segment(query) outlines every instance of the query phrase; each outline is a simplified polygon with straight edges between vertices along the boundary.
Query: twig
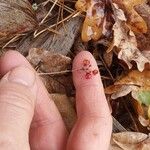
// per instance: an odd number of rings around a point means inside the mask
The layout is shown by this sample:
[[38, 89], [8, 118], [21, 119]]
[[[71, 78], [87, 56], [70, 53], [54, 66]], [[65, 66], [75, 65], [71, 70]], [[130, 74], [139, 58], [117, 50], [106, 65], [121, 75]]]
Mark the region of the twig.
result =
[[[63, 13], [64, 15], [64, 0], [63, 1], [63, 3], [61, 11], [61, 19], [64, 20]], [[63, 26], [64, 29], [66, 33], [67, 31], [67, 29], [66, 29], [64, 21], [62, 22]]]
[[[41, 76], [47, 75], [51, 76], [56, 75], [68, 73], [70, 73], [81, 70], [83, 69], [75, 69], [73, 70], [67, 70], [58, 72], [44, 73], [42, 72], [37, 74]], [[109, 77], [101, 76], [102, 79], [106, 79], [110, 80], [110, 78]]]
[[[75, 12], [74, 11], [74, 10], [66, 5], [63, 4], [65, 3], [62, 3], [59, 1], [55, 4], [61, 7], [63, 6], [65, 10], [71, 13]], [[54, 3], [54, 0], [49, 0], [49, 1]]]
[[[57, 20], [57, 23], [55, 24], [58, 24], [60, 18], [61, 8], [60, 6], [59, 8]], [[52, 41], [54, 41], [56, 36], [54, 33]], [[58, 25], [56, 25], [55, 30], [59, 29], [58, 28]]]
[[19, 34], [15, 36], [5, 44], [2, 48], [3, 49], [9, 45], [9, 44], [13, 42], [18, 38], [21, 36], [24, 36], [26, 34]]
[[59, 0], [55, 0], [55, 1], [49, 11], [40, 23], [39, 25], [43, 24], [44, 22], [51, 13], [51, 12], [54, 8], [56, 4], [58, 1]]
[[34, 38], [35, 38], [49, 29], [55, 27], [55, 26], [60, 24], [64, 21], [71, 19], [77, 12], [78, 14], [78, 11], [73, 11], [75, 12], [71, 14], [65, 18], [63, 18], [65, 19], [60, 21], [57, 23], [52, 25], [47, 28], [46, 28], [41, 31], [37, 33], [37, 30], [34, 34]]
[[67, 73], [71, 73], [73, 71], [69, 70], [65, 70], [65, 71], [56, 72], [46, 73], [39, 73], [37, 74], [41, 76], [46, 75], [55, 75]]

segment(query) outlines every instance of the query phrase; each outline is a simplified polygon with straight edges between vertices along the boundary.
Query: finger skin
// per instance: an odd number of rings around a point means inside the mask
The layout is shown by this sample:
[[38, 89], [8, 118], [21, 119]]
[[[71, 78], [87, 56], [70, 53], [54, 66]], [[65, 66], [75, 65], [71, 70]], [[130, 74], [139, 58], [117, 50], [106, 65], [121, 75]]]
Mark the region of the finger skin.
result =
[[[35, 112], [30, 131], [30, 145], [32, 150], [46, 150], [50, 149], [55, 150], [60, 150], [64, 149], [65, 146], [67, 141], [68, 134], [61, 117], [53, 101], [49, 99], [48, 93], [39, 77], [37, 79], [37, 85], [38, 89], [36, 106], [35, 108]], [[5, 75], [8, 71], [19, 66], [25, 66], [30, 68], [33, 69], [29, 63], [22, 55], [15, 51], [8, 51], [0, 60], [0, 72], [1, 76]]]
[[[36, 101], [37, 86], [36, 85], [36, 77], [35, 73], [27, 68], [21, 67], [14, 69], [5, 75], [0, 81], [0, 134], [0, 148], [6, 150], [15, 150], [19, 149], [26, 150], [30, 149], [29, 146], [29, 140], [28, 142], [29, 136], [28, 138], [29, 129], [32, 119], [34, 112], [35, 105]], [[26, 76], [24, 76], [24, 70], [26, 72]], [[24, 145], [24, 147], [21, 146]], [[24, 77], [22, 78], [23, 75]]]
[[98, 68], [95, 60], [92, 55], [88, 52], [83, 51], [77, 55], [73, 63], [73, 70], [77, 70], [73, 72], [73, 78], [76, 90], [76, 103], [78, 119], [76, 124], [69, 138], [69, 142], [67, 147], [68, 149], [66, 150], [107, 150], [109, 146], [110, 139], [112, 130], [112, 119], [108, 105], [105, 96], [99, 72], [95, 75], [91, 75], [93, 76], [89, 79], [86, 79], [85, 72], [79, 68], [82, 68], [84, 59], [85, 60], [90, 60], [91, 66], [91, 70], [98, 70]]

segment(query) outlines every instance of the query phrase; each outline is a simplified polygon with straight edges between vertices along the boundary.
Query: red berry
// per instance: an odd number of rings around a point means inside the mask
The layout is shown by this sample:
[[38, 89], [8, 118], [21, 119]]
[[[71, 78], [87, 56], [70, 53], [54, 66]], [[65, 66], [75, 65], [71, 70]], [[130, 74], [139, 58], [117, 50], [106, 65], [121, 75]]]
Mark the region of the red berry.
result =
[[93, 75], [99, 74], [98, 73], [98, 69], [97, 71], [96, 69], [92, 71]]
[[87, 79], [91, 79], [92, 78], [92, 74], [90, 73], [86, 73], [85, 78]]
[[90, 70], [85, 70], [86, 73], [91, 74], [92, 74], [92, 71]]
[[87, 66], [90, 65], [90, 61], [86, 59], [84, 60], [83, 61], [83, 66]]

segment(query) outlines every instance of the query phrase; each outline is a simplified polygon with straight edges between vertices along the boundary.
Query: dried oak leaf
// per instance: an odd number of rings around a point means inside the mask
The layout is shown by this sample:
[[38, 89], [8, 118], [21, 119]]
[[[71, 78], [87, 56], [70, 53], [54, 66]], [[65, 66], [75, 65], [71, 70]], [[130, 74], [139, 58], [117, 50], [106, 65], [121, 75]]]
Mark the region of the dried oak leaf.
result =
[[28, 0], [1, 0], [0, 3], [0, 38], [0, 42], [7, 40], [14, 35], [22, 33], [27, 32], [34, 29], [37, 25], [37, 23], [35, 15], [31, 5]]
[[111, 86], [106, 88], [105, 90], [106, 94], [111, 94], [111, 98], [114, 99], [124, 96], [125, 96], [130, 93], [132, 93], [131, 94], [135, 101], [133, 101], [134, 105], [135, 108], [139, 116], [139, 120], [143, 126], [150, 126], [150, 71], [148, 70], [142, 71], [144, 72], [139, 72], [138, 70], [134, 70], [129, 73], [129, 74], [118, 81], [114, 83], [115, 84]]
[[150, 140], [149, 136], [143, 133], [137, 132], [121, 132], [119, 133], [114, 133], [112, 136], [110, 149], [108, 150], [149, 150], [150, 144]]
[[148, 26], [148, 30], [146, 34], [138, 34], [137, 32], [136, 36], [139, 49], [143, 50], [141, 51], [150, 50], [150, 5], [146, 4], [141, 4], [143, 5], [139, 5], [135, 7], [135, 8], [139, 14], [143, 17], [146, 22]]
[[122, 9], [119, 8], [117, 4], [114, 3], [112, 4], [115, 18], [115, 22], [116, 21], [113, 27], [114, 35], [113, 43], [112, 44], [108, 50], [109, 51], [110, 51], [114, 48], [112, 47], [117, 47], [119, 51], [118, 54], [118, 58], [124, 60], [127, 64], [130, 69], [132, 68], [132, 66], [131, 61], [135, 61], [137, 64], [138, 70], [143, 71], [146, 63], [150, 63], [150, 60], [144, 56], [142, 52], [137, 48], [137, 43], [136, 38], [134, 34], [130, 29], [128, 25], [126, 23], [127, 20], [124, 13]]
[[74, 109], [70, 101], [71, 98], [66, 96], [65, 94], [61, 94], [55, 93], [57, 94], [50, 94], [50, 96], [55, 103], [61, 115], [68, 130], [68, 132], [69, 130], [70, 132], [73, 127], [77, 118], [76, 112], [75, 111], [75, 107]]
[[76, 9], [80, 11], [85, 11], [86, 13], [85, 22], [84, 20], [82, 31], [82, 40], [85, 42], [87, 42], [92, 39], [94, 40], [98, 40], [101, 37], [103, 29], [103, 24], [105, 15], [104, 11], [105, 7], [105, 1], [103, 0], [98, 0], [100, 1], [94, 0], [78, 0], [76, 4]]
[[120, 6], [118, 7], [121, 7], [124, 11], [126, 15], [127, 19], [127, 23], [131, 28], [132, 31], [139, 33], [146, 33], [147, 31], [147, 25], [143, 18], [135, 11], [134, 7], [141, 4], [146, 3], [146, 0], [125, 0], [117, 1], [119, 0], [114, 0], [112, 1]]
[[54, 75], [52, 76], [46, 75], [42, 75], [41, 78], [45, 86], [49, 93], [57, 93], [66, 94], [66, 92], [69, 96], [72, 92], [73, 93], [74, 88], [73, 84], [72, 77], [69, 73], [69, 75], [61, 75], [63, 74], [55, 76]]
[[35, 48], [33, 48], [29, 50], [29, 54], [28, 54], [27, 58], [31, 64], [35, 67], [39, 66], [38, 67], [39, 69], [44, 72], [50, 73], [54, 72], [58, 72], [62, 71], [67, 70], [67, 69], [71, 63], [71, 59], [70, 58], [60, 54], [56, 53], [52, 53], [49, 51], [48, 51], [41, 49]]
[[38, 68], [39, 75], [41, 75], [43, 82], [47, 89], [49, 93], [71, 93], [73, 88], [73, 86], [72, 79], [70, 74], [64, 75], [64, 74], [69, 66], [70, 66], [71, 60], [69, 57], [64, 56], [60, 54], [54, 53], [49, 52], [51, 51], [42, 50], [44, 49], [32, 48], [34, 49], [30, 49], [27, 58], [29, 61], [34, 67], [34, 68]]

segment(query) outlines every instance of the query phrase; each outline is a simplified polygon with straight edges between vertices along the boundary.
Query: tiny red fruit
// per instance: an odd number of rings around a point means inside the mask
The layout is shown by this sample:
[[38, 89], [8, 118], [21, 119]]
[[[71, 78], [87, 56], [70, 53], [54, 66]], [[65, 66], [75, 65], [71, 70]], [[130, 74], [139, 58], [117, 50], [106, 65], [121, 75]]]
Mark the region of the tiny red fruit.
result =
[[90, 61], [86, 59], [84, 59], [83, 62], [83, 66], [87, 66], [90, 65]]
[[87, 79], [91, 79], [92, 78], [92, 74], [90, 73], [86, 73], [85, 78]]
[[96, 69], [92, 71], [93, 75], [99, 74], [98, 73], [98, 69], [97, 71]]

